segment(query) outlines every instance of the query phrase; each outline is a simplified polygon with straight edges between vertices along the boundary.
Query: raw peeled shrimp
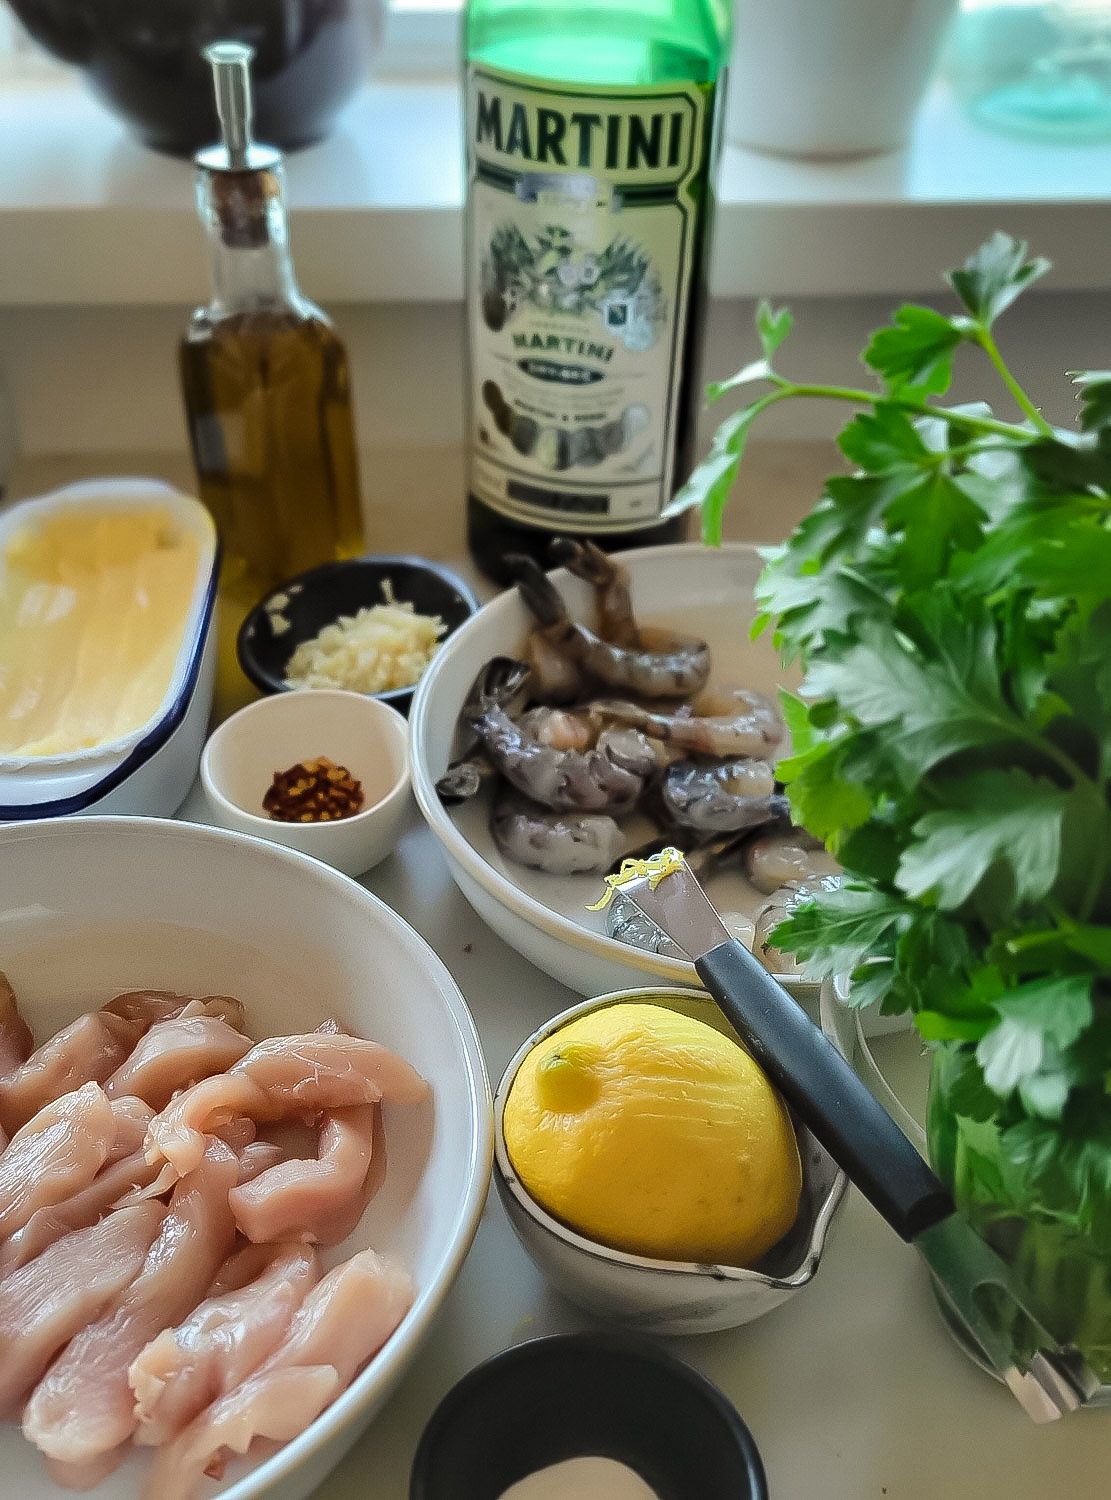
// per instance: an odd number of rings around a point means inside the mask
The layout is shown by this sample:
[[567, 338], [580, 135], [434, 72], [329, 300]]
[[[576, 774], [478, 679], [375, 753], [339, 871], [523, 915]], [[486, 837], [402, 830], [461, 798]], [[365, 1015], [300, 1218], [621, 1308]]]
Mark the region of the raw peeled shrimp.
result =
[[599, 633], [604, 641], [638, 650], [644, 644], [633, 613], [627, 570], [590, 541], [578, 541], [561, 537], [553, 540], [549, 549], [550, 555], [577, 577], [591, 584], [595, 591]]
[[495, 703], [481, 703], [464, 709], [465, 716], [482, 738], [494, 765], [511, 784], [533, 800], [557, 811], [593, 812], [629, 810], [639, 798], [657, 763], [650, 746], [633, 730], [604, 731], [595, 746], [586, 751], [560, 750], [540, 742]]
[[731, 832], [758, 826], [787, 816], [787, 798], [774, 792], [775, 781], [772, 767], [762, 759], [738, 758], [723, 762], [677, 761], [667, 768], [661, 787], [661, 797], [668, 815], [674, 822], [708, 834]]
[[604, 639], [586, 627], [572, 620], [557, 589], [535, 562], [526, 558], [513, 558], [518, 590], [527, 608], [539, 622], [539, 630], [533, 633], [580, 669], [581, 677], [648, 698], [689, 697], [704, 688], [710, 672], [710, 651], [706, 642], [690, 638], [669, 637], [656, 648], [624, 646]]
[[812, 853], [824, 849], [822, 842], [801, 828], [792, 827], [785, 831], [772, 832], [751, 840], [744, 846], [743, 865], [748, 879], [761, 893], [770, 894], [790, 882], [804, 882], [818, 877], [820, 872], [815, 869], [811, 859]]
[[459, 717], [452, 749], [452, 761], [436, 784], [437, 793], [445, 803], [450, 804], [475, 797], [483, 782], [495, 772], [480, 739], [466, 718], [467, 709], [482, 702], [495, 703], [510, 713], [523, 706], [525, 689], [530, 685], [530, 664], [512, 658], [495, 656], [482, 669], [469, 690]]
[[593, 747], [603, 726], [602, 718], [592, 717], [587, 709], [574, 710], [555, 706], [538, 705], [515, 717], [518, 725], [541, 744], [556, 749], [582, 751]]
[[776, 890], [756, 915], [753, 950], [771, 973], [796, 976], [803, 973], [805, 966], [792, 956], [771, 945], [770, 936], [777, 926], [791, 915], [800, 904], [823, 892], [831, 892], [840, 888], [843, 878], [838, 874], [813, 875], [806, 880], [788, 882]]
[[685, 706], [673, 714], [666, 714], [620, 700], [597, 700], [590, 705], [591, 712], [606, 720], [627, 724], [686, 753], [722, 757], [755, 757], [763, 759], [773, 755], [783, 738], [784, 724], [773, 701], [761, 693], [736, 688], [730, 692], [731, 708], [720, 714], [700, 714]]
[[490, 827], [496, 845], [506, 857], [521, 865], [556, 875], [600, 873], [611, 866], [624, 842], [624, 837], [616, 821], [608, 814], [555, 812], [540, 806], [511, 789], [502, 794], [493, 811]]

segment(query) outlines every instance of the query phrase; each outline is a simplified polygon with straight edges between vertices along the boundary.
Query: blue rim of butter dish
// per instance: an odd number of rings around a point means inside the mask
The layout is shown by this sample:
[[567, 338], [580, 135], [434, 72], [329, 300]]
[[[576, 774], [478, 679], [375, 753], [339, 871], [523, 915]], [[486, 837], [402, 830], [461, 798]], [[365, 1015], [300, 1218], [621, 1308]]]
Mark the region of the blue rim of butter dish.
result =
[[217, 536], [214, 541], [211, 569], [198, 616], [186, 668], [178, 694], [159, 720], [119, 763], [106, 772], [104, 776], [83, 790], [67, 796], [28, 803], [10, 804], [0, 803], [0, 822], [22, 822], [81, 813], [108, 795], [131, 776], [165, 745], [184, 720], [196, 688], [212, 625], [222, 556], [221, 542]]
[[706, 1376], [642, 1335], [602, 1331], [535, 1338], [503, 1350], [471, 1370], [443, 1398], [423, 1430], [411, 1468], [409, 1500], [498, 1500], [510, 1486], [555, 1464], [577, 1457], [603, 1457], [628, 1465], [661, 1500], [768, 1500], [767, 1478], [756, 1443], [736, 1407]]

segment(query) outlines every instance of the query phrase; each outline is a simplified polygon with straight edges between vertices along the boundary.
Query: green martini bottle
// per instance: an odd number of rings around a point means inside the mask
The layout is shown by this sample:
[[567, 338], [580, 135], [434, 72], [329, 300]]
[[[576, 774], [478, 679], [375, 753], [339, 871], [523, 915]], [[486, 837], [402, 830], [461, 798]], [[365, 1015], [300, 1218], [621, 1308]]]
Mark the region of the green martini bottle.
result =
[[468, 541], [478, 567], [500, 583], [510, 581], [506, 556], [524, 552], [547, 564], [549, 542], [556, 534], [590, 538], [608, 550], [680, 539], [685, 518], [671, 509], [672, 495], [686, 477], [699, 394], [696, 369], [703, 317], [714, 167], [729, 37], [729, 5], [710, 0], [468, 0], [465, 15], [465, 61]]

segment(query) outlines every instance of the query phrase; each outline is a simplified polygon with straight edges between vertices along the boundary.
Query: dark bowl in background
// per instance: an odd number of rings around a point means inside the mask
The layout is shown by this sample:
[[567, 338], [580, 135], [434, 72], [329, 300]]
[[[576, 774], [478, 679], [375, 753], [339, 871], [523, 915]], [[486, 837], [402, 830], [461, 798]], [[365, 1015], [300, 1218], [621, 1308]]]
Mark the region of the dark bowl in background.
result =
[[445, 1397], [424, 1429], [411, 1470], [410, 1500], [499, 1500], [507, 1488], [533, 1472], [572, 1458], [600, 1455], [633, 1468], [661, 1500], [767, 1500], [768, 1492], [761, 1458], [746, 1424], [721, 1391], [698, 1372], [649, 1340], [614, 1332], [551, 1336], [522, 1343], [490, 1358], [466, 1375]]
[[215, 40], [237, 40], [256, 48], [252, 69], [256, 139], [292, 151], [324, 137], [339, 111], [365, 79], [382, 31], [383, 0], [8, 0], [32, 38], [62, 61], [81, 67], [94, 94], [150, 148], [184, 156], [219, 139], [210, 67], [201, 50]]
[[[396, 603], [411, 603], [418, 614], [439, 615], [446, 627], [442, 641], [478, 610], [478, 601], [468, 585], [446, 567], [416, 555], [371, 555], [326, 563], [281, 583], [254, 606], [244, 620], [237, 637], [237, 658], [246, 677], [266, 694], [287, 691], [284, 673], [296, 647], [339, 618], [384, 602], [383, 582], [389, 578]], [[407, 715], [415, 689], [415, 684], [372, 694]], [[275, 635], [271, 613], [278, 597], [284, 599], [279, 611], [291, 628]]]

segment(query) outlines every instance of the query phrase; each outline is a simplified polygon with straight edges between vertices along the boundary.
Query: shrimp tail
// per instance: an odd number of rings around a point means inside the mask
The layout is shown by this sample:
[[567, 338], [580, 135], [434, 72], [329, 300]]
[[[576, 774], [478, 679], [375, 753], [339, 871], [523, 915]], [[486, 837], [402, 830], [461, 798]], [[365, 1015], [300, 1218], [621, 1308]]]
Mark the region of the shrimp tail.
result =
[[568, 537], [555, 537], [549, 545], [549, 554], [554, 562], [566, 567], [571, 573], [595, 587], [606, 587], [613, 578], [613, 567], [606, 555], [596, 544], [588, 541], [580, 542]]
[[499, 656], [493, 658], [484, 666], [473, 683], [463, 707], [465, 713], [500, 708], [510, 711], [527, 684], [531, 669], [528, 663], [512, 658]]
[[533, 558], [517, 554], [506, 555], [505, 562], [514, 575], [518, 592], [526, 607], [543, 628], [569, 625], [570, 621], [565, 603], [554, 585]]

